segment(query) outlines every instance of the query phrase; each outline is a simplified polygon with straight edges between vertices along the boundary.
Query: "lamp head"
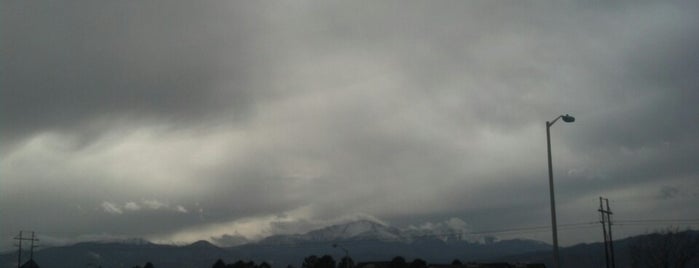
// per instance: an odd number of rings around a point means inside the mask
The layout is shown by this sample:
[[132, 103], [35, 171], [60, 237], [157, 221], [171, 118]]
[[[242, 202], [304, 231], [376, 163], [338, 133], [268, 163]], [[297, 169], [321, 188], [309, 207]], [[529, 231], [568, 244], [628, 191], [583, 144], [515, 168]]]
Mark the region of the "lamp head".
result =
[[575, 121], [575, 118], [574, 117], [567, 114], [566, 115], [562, 115], [561, 117], [563, 121], [567, 123], [571, 123]]

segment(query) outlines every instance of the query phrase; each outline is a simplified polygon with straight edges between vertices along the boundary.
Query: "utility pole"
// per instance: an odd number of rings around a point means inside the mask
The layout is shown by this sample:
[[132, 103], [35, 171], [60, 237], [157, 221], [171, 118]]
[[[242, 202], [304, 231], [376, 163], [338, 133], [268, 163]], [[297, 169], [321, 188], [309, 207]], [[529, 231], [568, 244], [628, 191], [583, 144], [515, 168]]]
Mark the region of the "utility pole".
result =
[[18, 254], [17, 267], [20, 268], [21, 264], [21, 260], [22, 244], [23, 239], [22, 235], [22, 231], [20, 231], [18, 237], [13, 238], [16, 240], [18, 240]]
[[612, 231], [612, 224], [611, 215], [613, 214], [610, 209], [609, 203], [609, 199], [605, 199], [606, 203], [607, 213], [608, 211], [607, 217], [608, 221], [607, 222], [608, 226], [609, 246], [611, 258], [611, 268], [615, 268], [615, 257], [613, 244]]
[[32, 231], [32, 235], [30, 241], [30, 260], [33, 260], [33, 254], [35, 247], [39, 246], [34, 244], [35, 241], [39, 241], [39, 240], [35, 238], [35, 232]]
[[598, 210], [600, 213], [600, 222], [602, 225], [604, 242], [605, 260], [606, 268], [610, 268], [609, 258], [608, 237], [606, 230], [606, 218], [603, 206], [603, 199], [604, 198], [600, 197], [600, 206]]
[[[602, 224], [605, 247], [605, 260], [607, 268], [615, 268], [615, 262], [613, 245], [612, 232], [612, 227], [611, 214], [613, 214], [610, 209], [609, 204], [609, 200], [606, 198], [600, 197], [600, 206], [598, 210], [600, 213], [601, 218], [600, 223]], [[606, 210], [603, 204], [606, 203]]]
[[33, 254], [34, 248], [37, 246], [33, 243], [36, 241], [40, 241], [35, 237], [35, 232], [31, 231], [32, 234], [30, 238], [23, 237], [23, 231], [20, 231], [18, 236], [14, 238], [14, 240], [18, 240], [18, 253], [17, 268], [21, 267], [22, 263], [21, 264], [22, 257], [21, 259], [22, 251], [22, 241], [30, 241], [30, 260], [34, 259], [33, 258]]

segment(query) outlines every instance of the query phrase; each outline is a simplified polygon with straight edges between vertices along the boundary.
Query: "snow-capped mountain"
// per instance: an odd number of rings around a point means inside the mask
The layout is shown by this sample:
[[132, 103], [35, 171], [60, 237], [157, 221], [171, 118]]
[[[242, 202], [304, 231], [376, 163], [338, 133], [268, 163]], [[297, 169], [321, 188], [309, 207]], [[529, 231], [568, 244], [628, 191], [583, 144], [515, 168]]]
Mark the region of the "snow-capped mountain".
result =
[[446, 222], [425, 224], [418, 227], [414, 226], [410, 226], [402, 229], [387, 225], [376, 221], [366, 220], [361, 220], [340, 224], [334, 225], [311, 231], [304, 234], [282, 235], [276, 235], [265, 238], [258, 243], [262, 244], [293, 244], [307, 242], [326, 242], [345, 241], [352, 240], [409, 243], [422, 240], [440, 240], [447, 243], [452, 242], [459, 242], [482, 243], [483, 239], [482, 237], [469, 234], [463, 221], [452, 219]]
[[311, 231], [305, 234], [283, 235], [276, 235], [268, 237], [260, 241], [261, 244], [286, 244], [304, 242], [330, 242], [335, 241], [358, 240], [396, 241], [407, 241], [406, 237], [404, 237], [401, 230], [378, 222], [367, 220], [360, 220], [341, 224], [333, 225], [323, 228]]
[[367, 220], [360, 220], [358, 221], [351, 222], [344, 224], [334, 225], [307, 233], [303, 236], [311, 240], [332, 240], [363, 239], [390, 240], [402, 240], [401, 233], [399, 229], [380, 223]]
[[433, 223], [429, 222], [418, 226], [412, 226], [402, 229], [403, 235], [409, 237], [413, 240], [422, 239], [436, 239], [445, 242], [453, 242], [464, 241], [472, 243], [479, 243], [494, 242], [495, 238], [493, 237], [485, 237], [481, 235], [477, 235], [472, 233], [468, 225], [463, 220], [456, 218], [452, 218], [443, 222]]
[[[318, 229], [303, 234], [271, 236], [257, 243], [250, 243], [222, 248], [205, 241], [199, 241], [189, 245], [180, 246], [155, 244], [142, 240], [127, 240], [116, 243], [96, 242], [87, 242], [68, 246], [43, 249], [36, 254], [38, 263], [50, 263], [55, 267], [79, 267], [87, 262], [100, 264], [104, 267], [128, 267], [148, 261], [154, 261], [158, 267], [208, 267], [215, 259], [268, 261], [277, 267], [297, 265], [307, 256], [331, 254], [337, 258], [343, 254], [342, 250], [332, 247], [336, 242], [357, 261], [388, 260], [396, 256], [402, 256], [407, 259], [421, 258], [436, 263], [447, 263], [457, 258], [464, 260], [494, 260], [499, 257], [549, 250], [551, 246], [542, 242], [527, 240], [506, 240], [489, 243], [475, 243], [463, 238], [468, 236], [466, 225], [452, 219], [441, 223], [431, 223], [399, 229], [377, 221], [363, 220], [334, 225]], [[0, 267], [11, 266], [12, 261], [16, 259], [14, 254], [9, 253], [0, 256], [0, 264], [7, 264]], [[230, 236], [231, 242], [238, 242], [238, 238]]]

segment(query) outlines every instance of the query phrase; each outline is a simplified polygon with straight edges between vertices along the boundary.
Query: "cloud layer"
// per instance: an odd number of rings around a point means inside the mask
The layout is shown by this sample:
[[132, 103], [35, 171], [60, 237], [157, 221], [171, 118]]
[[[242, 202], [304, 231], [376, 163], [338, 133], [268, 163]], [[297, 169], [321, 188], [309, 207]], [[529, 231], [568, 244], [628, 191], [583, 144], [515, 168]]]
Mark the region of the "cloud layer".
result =
[[[105, 234], [180, 242], [208, 239], [258, 238], [266, 234], [303, 231], [355, 215], [370, 215], [404, 226], [461, 218], [472, 230], [543, 225], [549, 223], [544, 122], [566, 112], [578, 117], [574, 124], [558, 123], [551, 129], [560, 223], [596, 221], [596, 201], [599, 196], [609, 197], [618, 218], [637, 219], [651, 215], [668, 220], [697, 214], [698, 178], [699, 127], [694, 123], [699, 116], [699, 52], [699, 5], [687, 2], [624, 1], [612, 3], [566, 1], [562, 3], [424, 2], [396, 2], [192, 3], [181, 1], [158, 3], [72, 1], [47, 3], [3, 1], [0, 86], [0, 202], [2, 237], [9, 238], [19, 230], [33, 229], [45, 235], [68, 240]], [[585, 230], [561, 236], [565, 244], [590, 240]], [[623, 235], [644, 230], [631, 228], [619, 231]]]

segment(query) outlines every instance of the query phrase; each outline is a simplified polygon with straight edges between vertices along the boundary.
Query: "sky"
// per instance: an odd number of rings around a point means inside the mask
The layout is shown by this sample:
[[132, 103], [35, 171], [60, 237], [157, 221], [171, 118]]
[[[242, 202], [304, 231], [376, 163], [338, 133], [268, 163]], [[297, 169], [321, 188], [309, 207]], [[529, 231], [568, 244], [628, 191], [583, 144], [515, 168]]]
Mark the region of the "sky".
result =
[[[297, 233], [355, 219], [373, 219], [397, 226], [436, 226], [444, 222], [460, 222], [472, 232], [550, 225], [545, 123], [565, 113], [576, 117], [575, 123], [558, 122], [550, 128], [558, 223], [562, 224], [591, 223], [584, 228], [560, 230], [559, 239], [563, 245], [602, 240], [597, 209], [600, 195], [609, 199], [615, 220], [664, 220], [653, 225], [615, 225], [615, 236], [622, 237], [674, 226], [686, 227], [678, 220], [699, 219], [699, 32], [699, 1], [314, 1], [1, 1], [0, 30], [0, 249], [12, 248], [12, 238], [21, 230], [35, 230], [45, 244], [132, 237], [177, 244], [242, 236], [254, 240], [273, 234]], [[550, 241], [549, 230], [508, 235]]]

